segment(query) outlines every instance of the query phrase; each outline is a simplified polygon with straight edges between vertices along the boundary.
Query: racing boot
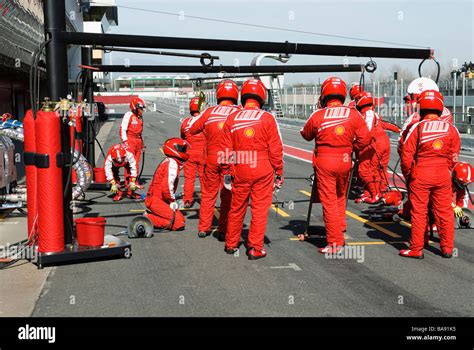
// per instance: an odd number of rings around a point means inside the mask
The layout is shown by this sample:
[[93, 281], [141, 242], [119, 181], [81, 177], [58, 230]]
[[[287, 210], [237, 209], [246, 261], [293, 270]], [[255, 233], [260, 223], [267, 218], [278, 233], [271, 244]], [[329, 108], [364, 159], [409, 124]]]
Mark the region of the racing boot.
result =
[[364, 200], [364, 203], [371, 204], [376, 204], [380, 202], [381, 198], [382, 197], [378, 194], [377, 194], [374, 196]]
[[344, 246], [336, 246], [335, 244], [333, 245], [328, 245], [325, 247], [319, 248], [319, 250], [318, 251], [323, 254], [335, 254], [339, 252], [344, 249]]
[[355, 199], [355, 203], [357, 204], [362, 203], [369, 203], [371, 201], [371, 197], [368, 191], [364, 191], [362, 195], [360, 197]]
[[451, 258], [452, 256], [452, 254], [453, 250], [451, 249], [445, 249], [441, 248], [441, 254], [443, 258]]
[[226, 245], [224, 249], [227, 254], [232, 255], [236, 253], [239, 249], [236, 247], [228, 247]]
[[198, 233], [198, 237], [201, 238], [205, 238], [210, 235], [210, 233], [205, 231], [199, 231]]
[[121, 200], [123, 197], [123, 192], [120, 190], [119, 190], [114, 197], [113, 200], [114, 201], [116, 202]]
[[399, 255], [403, 257], [407, 257], [417, 259], [423, 259], [424, 257], [424, 255], [422, 251], [418, 252], [411, 249], [404, 249], [399, 251]]
[[266, 250], [262, 249], [263, 250], [258, 250], [252, 247], [250, 248], [249, 249], [247, 254], [249, 260], [255, 260], [263, 258], [267, 256]]
[[128, 198], [133, 199], [141, 199], [141, 195], [138, 194], [134, 192], [128, 192], [127, 195]]

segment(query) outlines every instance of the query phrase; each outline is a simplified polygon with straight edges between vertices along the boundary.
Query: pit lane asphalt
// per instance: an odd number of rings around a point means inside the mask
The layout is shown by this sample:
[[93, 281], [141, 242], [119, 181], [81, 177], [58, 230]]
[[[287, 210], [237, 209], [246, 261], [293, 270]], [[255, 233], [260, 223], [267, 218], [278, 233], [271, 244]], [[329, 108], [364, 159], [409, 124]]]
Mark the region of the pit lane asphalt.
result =
[[[156, 233], [154, 239], [131, 239], [133, 258], [61, 266], [50, 276], [32, 316], [381, 316], [472, 316], [474, 244], [473, 231], [459, 229], [456, 233], [457, 258], [444, 259], [439, 256], [437, 239], [425, 253], [425, 260], [403, 259], [397, 254], [409, 232], [408, 228], [398, 224], [380, 224], [390, 232], [380, 232], [352, 217], [348, 217], [347, 243], [363, 249], [363, 262], [352, 259], [328, 259], [315, 250], [324, 243], [316, 239], [306, 242], [294, 240], [295, 235], [301, 232], [305, 221], [308, 204], [308, 195], [299, 191], [312, 191], [306, 178], [311, 174], [311, 164], [285, 155], [285, 185], [278, 195], [278, 201], [294, 201], [294, 209], [282, 208], [289, 217], [283, 217], [270, 209], [266, 236], [268, 254], [267, 258], [255, 261], [247, 260], [243, 246], [239, 256], [228, 256], [223, 250], [223, 244], [211, 236], [204, 239], [197, 239], [198, 211], [186, 211], [186, 231]], [[163, 156], [159, 149], [166, 138], [179, 135], [180, 116], [178, 106], [159, 102], [157, 112], [146, 112], [144, 135], [147, 147], [145, 168], [143, 178], [149, 182], [157, 165]], [[107, 217], [106, 233], [111, 234], [122, 230], [145, 204], [127, 199], [114, 204], [106, 192], [88, 192], [82, 215]], [[311, 150], [312, 144], [300, 139], [297, 131], [281, 127], [284, 144]], [[315, 204], [311, 223], [322, 231], [321, 205]], [[104, 148], [118, 141], [120, 121], [116, 120]], [[355, 205], [351, 200], [347, 210], [358, 216], [363, 205]], [[244, 235], [247, 231], [250, 216], [248, 212], [245, 222]]]

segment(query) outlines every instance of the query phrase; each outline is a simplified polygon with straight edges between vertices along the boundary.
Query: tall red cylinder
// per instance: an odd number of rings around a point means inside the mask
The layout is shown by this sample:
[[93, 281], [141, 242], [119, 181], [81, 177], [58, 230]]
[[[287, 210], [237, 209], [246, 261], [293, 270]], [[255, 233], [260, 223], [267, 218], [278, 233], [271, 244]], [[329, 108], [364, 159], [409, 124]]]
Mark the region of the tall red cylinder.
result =
[[61, 151], [60, 117], [54, 112], [39, 111], [35, 122], [36, 142], [37, 191], [38, 221], [39, 240], [38, 245], [39, 252], [44, 253], [58, 252], [64, 250], [64, 220], [62, 178], [62, 169], [58, 163], [58, 155]]
[[34, 164], [34, 155], [36, 151], [35, 128], [35, 123], [32, 111], [29, 109], [25, 115], [23, 123], [24, 131], [24, 150], [25, 172], [26, 176], [27, 198], [28, 222], [28, 238], [31, 245], [32, 241], [32, 238], [37, 231], [37, 189], [36, 185], [37, 181], [37, 170]]

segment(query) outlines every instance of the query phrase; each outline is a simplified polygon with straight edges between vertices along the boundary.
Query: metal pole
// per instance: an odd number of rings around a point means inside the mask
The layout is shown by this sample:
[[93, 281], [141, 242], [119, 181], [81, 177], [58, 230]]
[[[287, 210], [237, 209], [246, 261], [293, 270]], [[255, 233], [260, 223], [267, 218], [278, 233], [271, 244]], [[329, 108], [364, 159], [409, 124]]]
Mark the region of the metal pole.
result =
[[[95, 120], [88, 121], [86, 117], [83, 124], [84, 126], [83, 134], [84, 142], [84, 148], [83, 153], [87, 155], [87, 160], [90, 165], [95, 169], [95, 143], [93, 129], [95, 126]], [[83, 83], [85, 94], [81, 98], [86, 99], [90, 106], [90, 110], [92, 116], [94, 112], [93, 76], [93, 72], [89, 69], [85, 69], [83, 77]], [[84, 46], [81, 50], [82, 65], [92, 66], [92, 56], [92, 46]]]
[[457, 73], [455, 70], [453, 73], [453, 121], [455, 124], [456, 120], [456, 106], [457, 88]]
[[307, 114], [306, 113], [306, 87], [303, 87], [303, 101], [304, 115], [304, 119], [308, 119], [306, 117]]
[[395, 109], [393, 109], [395, 112], [395, 116], [394, 114], [395, 119], [395, 123], [397, 123], [397, 95], [398, 85], [396, 80], [394, 80], [395, 84], [393, 94], [393, 102]]
[[[52, 39], [46, 47], [48, 94], [52, 101], [59, 101], [60, 98], [65, 98], [68, 93], [68, 72], [67, 49], [66, 43], [62, 40], [60, 34], [66, 30], [65, 5], [65, 1], [49, 0], [44, 0], [43, 4], [44, 16], [44, 23], [45, 39]], [[64, 229], [65, 243], [68, 244], [72, 243], [72, 233], [73, 219], [70, 203], [72, 200], [72, 185], [67, 186], [70, 169], [70, 165], [65, 165], [63, 168], [62, 182], [65, 195], [63, 200], [64, 216]], [[71, 149], [69, 127], [66, 123], [61, 123], [61, 135], [62, 151], [64, 155], [70, 155]]]
[[465, 73], [462, 73], [462, 118], [463, 124], [465, 121], [465, 90], [466, 84]]
[[404, 103], [403, 99], [404, 95], [403, 91], [404, 89], [404, 83], [403, 79], [401, 79], [400, 86], [400, 122], [403, 123], [403, 111]]
[[[378, 80], [377, 85], [377, 94], [380, 100], [381, 97], [380, 94], [380, 83]], [[379, 102], [378, 112], [380, 115], [380, 104]]]

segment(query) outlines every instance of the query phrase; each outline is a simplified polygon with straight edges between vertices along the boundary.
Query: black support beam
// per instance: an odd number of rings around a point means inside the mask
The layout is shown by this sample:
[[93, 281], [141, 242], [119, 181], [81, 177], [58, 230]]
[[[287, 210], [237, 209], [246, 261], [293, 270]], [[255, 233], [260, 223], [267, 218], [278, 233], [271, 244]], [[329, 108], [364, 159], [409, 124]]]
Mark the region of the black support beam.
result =
[[213, 51], [220, 51], [288, 54], [311, 55], [338, 56], [365, 57], [394, 58], [407, 59], [424, 59], [431, 58], [433, 54], [432, 50], [428, 48], [424, 49], [384, 47], [373, 47], [338, 45], [328, 45], [284, 42], [273, 42], [228, 40], [197, 38], [187, 38], [154, 36], [111, 34], [82, 33], [74, 32], [61, 32], [61, 39], [66, 43], [76, 45], [90, 45], [117, 46], [143, 48]]
[[181, 66], [159, 65], [135, 65], [131, 66], [117, 65], [96, 65], [95, 67], [104, 72], [124, 72], [133, 73], [137, 72], [156, 73], [217, 73], [221, 72], [232, 73], [314, 73], [345, 72], [361, 72], [364, 65], [352, 64], [350, 65], [285, 65], [263, 66], [215, 66], [211, 67], [195, 66]]
[[[66, 30], [65, 5], [65, 1], [49, 0], [43, 0], [44, 19], [45, 21], [44, 27], [45, 39], [52, 39], [46, 47], [48, 95], [52, 101], [59, 101], [60, 98], [66, 98], [68, 93], [68, 71], [67, 44], [61, 40], [61, 34]], [[62, 178], [64, 195], [63, 203], [64, 213], [64, 235], [66, 244], [72, 243], [73, 214], [70, 205], [72, 198], [72, 187], [68, 181], [71, 165], [65, 165], [63, 168], [63, 174]], [[61, 123], [61, 142], [63, 154], [70, 154], [71, 148], [70, 132], [69, 127], [66, 123]]]

